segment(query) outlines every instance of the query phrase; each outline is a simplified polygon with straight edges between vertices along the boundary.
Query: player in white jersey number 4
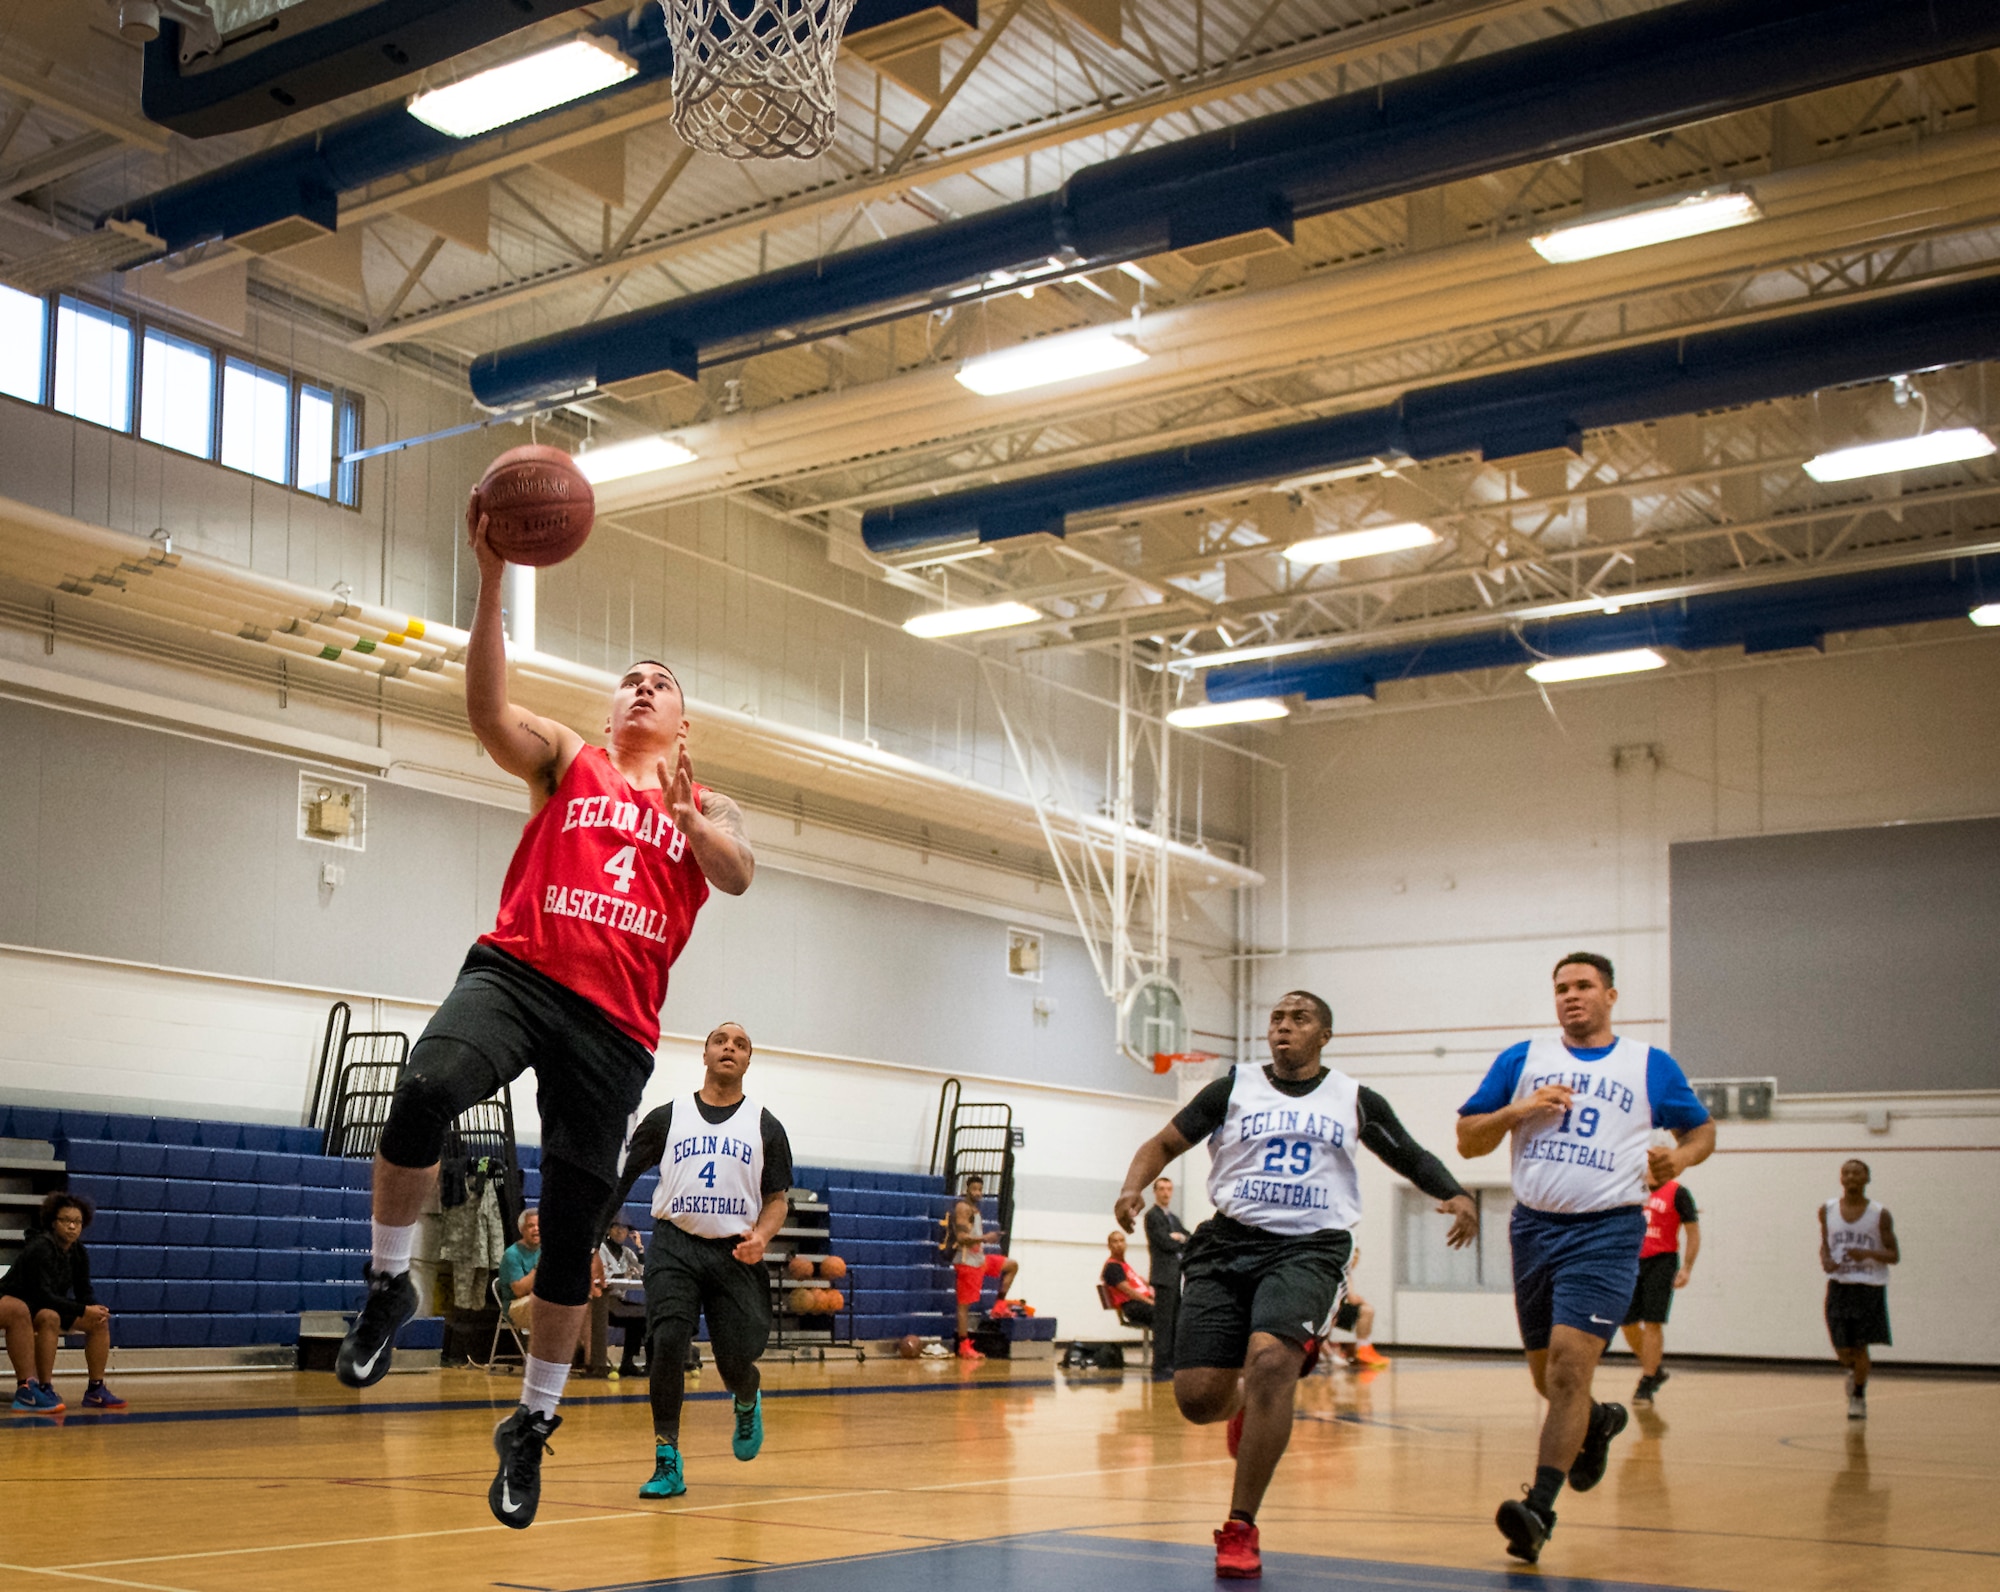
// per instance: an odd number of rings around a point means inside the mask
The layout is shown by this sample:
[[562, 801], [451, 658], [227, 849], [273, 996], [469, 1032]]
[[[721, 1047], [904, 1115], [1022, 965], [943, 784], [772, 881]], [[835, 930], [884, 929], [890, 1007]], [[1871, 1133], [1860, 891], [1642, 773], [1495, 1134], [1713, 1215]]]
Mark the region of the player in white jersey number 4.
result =
[[1185, 1248], [1173, 1362], [1175, 1399], [1184, 1417], [1197, 1424], [1231, 1422], [1236, 1467], [1230, 1517], [1215, 1535], [1217, 1576], [1248, 1579], [1262, 1575], [1255, 1515], [1291, 1435], [1296, 1384], [1339, 1309], [1361, 1208], [1354, 1155], [1357, 1141], [1428, 1195], [1453, 1219], [1447, 1242], [1460, 1248], [1477, 1238], [1477, 1206], [1436, 1157], [1413, 1142], [1382, 1096], [1321, 1064], [1321, 1051], [1332, 1035], [1332, 1012], [1319, 996], [1296, 990], [1277, 1000], [1267, 1029], [1272, 1065], [1238, 1068], [1205, 1088], [1135, 1154], [1114, 1212], [1128, 1234], [1143, 1211], [1145, 1192], [1169, 1163], [1207, 1139], [1212, 1159], [1208, 1189], [1217, 1214], [1197, 1228]]
[[[1523, 1042], [1504, 1051], [1460, 1111], [1457, 1146], [1465, 1157], [1484, 1156], [1512, 1135], [1513, 1210], [1510, 1237], [1517, 1318], [1535, 1387], [1548, 1400], [1533, 1483], [1523, 1498], [1504, 1501], [1495, 1517], [1511, 1556], [1533, 1563], [1555, 1527], [1554, 1501], [1564, 1482], [1579, 1493], [1593, 1488], [1604, 1475], [1610, 1443], [1627, 1423], [1623, 1405], [1592, 1402], [1591, 1387], [1598, 1360], [1623, 1321], [1635, 1291], [1645, 1230], [1648, 1168], [1655, 1182], [1667, 1182], [1712, 1153], [1714, 1125], [1673, 1058], [1664, 1051], [1614, 1034], [1610, 1017], [1617, 998], [1610, 960], [1593, 952], [1575, 952], [1559, 961], [1552, 976], [1560, 1035]], [[1653, 1128], [1669, 1129], [1673, 1147], [1651, 1145]]]

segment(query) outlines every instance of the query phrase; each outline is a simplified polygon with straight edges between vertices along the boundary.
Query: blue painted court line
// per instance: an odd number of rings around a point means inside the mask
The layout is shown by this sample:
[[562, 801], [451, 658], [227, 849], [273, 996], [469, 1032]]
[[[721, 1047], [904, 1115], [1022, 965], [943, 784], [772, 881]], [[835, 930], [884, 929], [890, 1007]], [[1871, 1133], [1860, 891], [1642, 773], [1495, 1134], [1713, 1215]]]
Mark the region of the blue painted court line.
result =
[[[80, 1418], [21, 1416], [0, 1430], [18, 1430], [29, 1427], [86, 1427], [195, 1422], [420, 1413], [503, 1408], [507, 1401], [495, 1398], [312, 1405], [250, 1406], [84, 1413]], [[814, 1389], [764, 1389], [766, 1400], [912, 1394], [1018, 1388], [1049, 1388], [1054, 1380], [1021, 1378], [1001, 1381], [861, 1386]], [[649, 1394], [635, 1393], [571, 1399], [571, 1406], [647, 1404]], [[687, 1402], [716, 1401], [731, 1397], [726, 1390], [686, 1393]]]
[[[1213, 1550], [1207, 1546], [1141, 1541], [1076, 1533], [1041, 1533], [775, 1567], [593, 1586], [573, 1592], [676, 1592], [683, 1588], [714, 1592], [934, 1592], [941, 1586], [977, 1586], [981, 1592], [1165, 1592], [1178, 1585], [1197, 1587], [1213, 1582]], [[1691, 1592], [1688, 1588], [1495, 1569], [1481, 1570], [1294, 1554], [1265, 1554], [1262, 1592], [1464, 1592]]]

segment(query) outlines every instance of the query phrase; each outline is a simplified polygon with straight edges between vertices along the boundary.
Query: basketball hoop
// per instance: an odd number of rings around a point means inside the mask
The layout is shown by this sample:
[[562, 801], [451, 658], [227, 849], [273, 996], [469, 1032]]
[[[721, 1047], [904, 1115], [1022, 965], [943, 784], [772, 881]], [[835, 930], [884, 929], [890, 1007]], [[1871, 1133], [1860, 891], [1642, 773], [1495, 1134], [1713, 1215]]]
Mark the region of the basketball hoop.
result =
[[691, 148], [736, 159], [812, 158], [825, 151], [834, 133], [836, 92], [835, 66], [840, 38], [856, 0], [661, 0], [672, 51], [672, 127]]
[[1202, 1051], [1156, 1052], [1152, 1057], [1152, 1071], [1158, 1075], [1165, 1075], [1173, 1065], [1195, 1065], [1220, 1060], [1218, 1053]]

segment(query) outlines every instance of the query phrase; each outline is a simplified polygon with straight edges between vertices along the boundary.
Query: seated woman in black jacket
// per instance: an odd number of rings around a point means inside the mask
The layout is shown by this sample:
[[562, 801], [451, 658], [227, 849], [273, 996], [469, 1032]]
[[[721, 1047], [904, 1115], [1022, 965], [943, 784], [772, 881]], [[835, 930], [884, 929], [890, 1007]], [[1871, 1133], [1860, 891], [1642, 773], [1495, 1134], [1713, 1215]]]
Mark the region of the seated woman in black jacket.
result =
[[81, 1328], [89, 1380], [82, 1402], [86, 1408], [113, 1410], [126, 1408], [126, 1401], [111, 1392], [103, 1381], [110, 1345], [110, 1312], [96, 1301], [91, 1286], [87, 1253], [80, 1237], [95, 1213], [83, 1197], [56, 1191], [41, 1202], [36, 1229], [0, 1281], [0, 1323], [18, 1383], [12, 1410], [55, 1415], [67, 1407], [51, 1385], [60, 1335]]

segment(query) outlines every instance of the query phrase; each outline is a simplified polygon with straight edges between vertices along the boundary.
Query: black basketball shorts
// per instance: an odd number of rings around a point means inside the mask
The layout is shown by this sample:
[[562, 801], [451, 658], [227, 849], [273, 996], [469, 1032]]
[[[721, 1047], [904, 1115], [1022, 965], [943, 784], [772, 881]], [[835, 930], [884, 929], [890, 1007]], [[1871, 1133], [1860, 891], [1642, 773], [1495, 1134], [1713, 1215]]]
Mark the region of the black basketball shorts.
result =
[[1886, 1298], [1887, 1288], [1881, 1285], [1847, 1283], [1829, 1279], [1825, 1303], [1825, 1318], [1832, 1346], [1838, 1349], [1892, 1344]]
[[1624, 1319], [1626, 1325], [1645, 1323], [1664, 1324], [1668, 1321], [1675, 1292], [1674, 1283], [1680, 1264], [1678, 1250], [1641, 1258], [1639, 1265], [1639, 1277], [1630, 1306]]
[[1342, 1229], [1295, 1236], [1273, 1234], [1218, 1214], [1196, 1228], [1184, 1253], [1177, 1329], [1172, 1362], [1177, 1369], [1243, 1367], [1251, 1334], [1262, 1331], [1299, 1346], [1326, 1334], [1344, 1292], [1346, 1270], [1352, 1253], [1351, 1235]]
[[741, 1237], [708, 1238], [691, 1235], [672, 1222], [662, 1219], [655, 1221], [653, 1240], [647, 1249], [644, 1271], [648, 1339], [663, 1331], [691, 1341], [700, 1317], [706, 1315], [711, 1349], [724, 1367], [756, 1360], [767, 1346], [772, 1320], [771, 1287], [764, 1267], [738, 1261], [732, 1254]]

